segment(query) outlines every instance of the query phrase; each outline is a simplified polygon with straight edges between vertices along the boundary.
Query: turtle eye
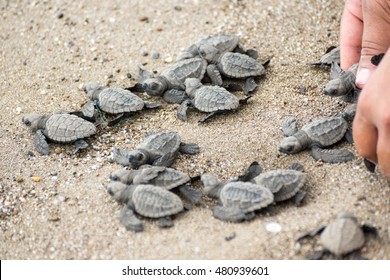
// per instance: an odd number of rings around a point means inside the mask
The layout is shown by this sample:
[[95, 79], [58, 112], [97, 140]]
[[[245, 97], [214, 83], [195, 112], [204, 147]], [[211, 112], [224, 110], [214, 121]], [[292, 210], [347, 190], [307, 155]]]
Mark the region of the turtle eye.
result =
[[32, 125], [31, 124], [31, 123], [28, 119], [24, 119], [23, 117], [23, 123], [28, 126]]
[[110, 196], [114, 196], [114, 193], [110, 188], [107, 190]]

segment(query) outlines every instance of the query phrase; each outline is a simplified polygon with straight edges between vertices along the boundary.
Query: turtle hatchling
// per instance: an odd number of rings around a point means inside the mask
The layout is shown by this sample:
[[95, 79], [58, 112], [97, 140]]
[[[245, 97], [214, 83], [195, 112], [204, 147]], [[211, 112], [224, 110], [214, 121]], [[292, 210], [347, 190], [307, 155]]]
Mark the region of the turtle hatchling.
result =
[[345, 96], [356, 90], [355, 83], [358, 66], [358, 63], [352, 65], [349, 70], [344, 72], [341, 68], [337, 62], [333, 62], [331, 68], [331, 79], [325, 86], [323, 93], [330, 96]]
[[143, 231], [143, 223], [136, 217], [135, 213], [148, 218], [158, 219], [158, 227], [169, 227], [173, 226], [171, 216], [176, 214], [184, 210], [183, 204], [180, 198], [175, 194], [163, 188], [147, 184], [145, 185], [127, 185], [120, 182], [112, 182], [107, 187], [108, 192], [116, 201], [127, 204], [123, 208], [120, 214], [120, 220], [127, 230], [136, 232]]
[[225, 183], [218, 182], [216, 175], [204, 174], [200, 177], [206, 192], [210, 197], [219, 198], [219, 203], [213, 210], [213, 216], [221, 220], [232, 222], [241, 222], [253, 219], [255, 215], [255, 211], [260, 209], [266, 207], [274, 201], [273, 193], [267, 188], [250, 182], [232, 181]]
[[175, 132], [161, 132], [149, 134], [136, 148], [136, 149], [130, 152], [116, 147], [113, 151], [113, 161], [123, 165], [130, 165], [134, 170], [144, 164], [150, 164], [156, 166], [164, 166], [169, 167], [173, 162], [179, 152], [192, 155], [199, 153], [199, 146], [194, 143], [183, 143], [179, 135]]
[[194, 107], [200, 111], [209, 113], [207, 116], [199, 120], [199, 122], [204, 122], [213, 116], [217, 114], [235, 110], [239, 107], [240, 104], [245, 104], [250, 97], [240, 100], [234, 95], [228, 91], [224, 88], [217, 86], [203, 86], [199, 79], [190, 78], [185, 81], [186, 88], [186, 92], [190, 99], [185, 100], [178, 109], [177, 116], [181, 121], [187, 121], [187, 109], [189, 106]]
[[342, 116], [326, 117], [322, 117], [315, 119], [302, 127], [301, 129], [296, 129], [296, 121], [294, 117], [287, 118], [284, 123], [282, 129], [286, 137], [281, 142], [279, 146], [279, 151], [284, 153], [291, 154], [297, 153], [310, 147], [313, 158], [328, 163], [336, 163], [349, 161], [353, 159], [354, 157], [353, 153], [347, 150], [337, 149], [325, 149], [323, 148], [328, 147], [338, 142], [345, 136], [349, 126], [348, 121]]
[[[130, 114], [141, 110], [145, 108], [156, 108], [160, 106], [160, 104], [154, 103], [146, 103], [139, 97], [130, 91], [125, 89], [100, 86], [94, 83], [88, 83], [84, 88], [86, 92], [88, 97], [91, 101], [84, 105], [88, 108], [91, 107], [90, 103], [95, 104], [104, 112], [111, 114], [121, 114], [118, 118], [113, 121], [115, 123], [124, 118], [129, 116]], [[89, 118], [94, 116], [88, 115]], [[83, 113], [85, 111], [83, 107]]]
[[133, 184], [137, 185], [140, 184], [149, 184], [161, 187], [165, 189], [170, 190], [177, 188], [189, 201], [195, 204], [199, 203], [202, 194], [197, 190], [191, 187], [191, 179], [189, 175], [181, 171], [175, 169], [162, 166], [158, 166], [142, 165], [139, 169], [135, 170], [118, 169], [110, 174], [110, 179], [114, 181], [119, 181], [123, 183], [128, 185]]
[[309, 258], [316, 259], [321, 259], [326, 253], [331, 253], [338, 258], [351, 253], [362, 248], [365, 242], [365, 233], [370, 233], [376, 236], [378, 235], [377, 228], [367, 225], [360, 226], [357, 222], [357, 220], [351, 213], [343, 212], [337, 215], [337, 218], [332, 221], [326, 226], [319, 227], [310, 232], [304, 234], [296, 240], [300, 243], [304, 238], [313, 237], [320, 233], [320, 240], [325, 249], [315, 253], [315, 254]]
[[202, 80], [206, 71], [207, 63], [204, 59], [197, 57], [199, 58], [192, 58], [179, 61], [171, 66], [156, 77], [154, 77], [140, 68], [139, 81], [141, 83], [144, 90], [148, 95], [155, 96], [163, 96], [164, 100], [170, 103], [180, 103], [184, 100], [185, 94], [185, 87], [184, 83], [187, 78], [195, 78]]
[[83, 139], [93, 135], [96, 133], [96, 128], [94, 124], [74, 115], [63, 113], [57, 113], [49, 115], [43, 115], [32, 113], [23, 117], [23, 123], [32, 129], [35, 134], [34, 142], [35, 148], [40, 154], [47, 155], [49, 154], [49, 145], [47, 140], [62, 143], [74, 143], [76, 147], [73, 153], [77, 153], [81, 149], [88, 147], [88, 143]]
[[331, 66], [332, 63], [335, 63], [340, 64], [340, 49], [337, 45], [337, 47], [334, 46], [329, 48], [328, 49], [325, 54], [321, 57], [319, 61], [309, 63], [312, 65], [327, 66]]
[[300, 192], [303, 193], [296, 200], [296, 204], [299, 205], [305, 193], [301, 192], [301, 189], [304, 185], [306, 181], [306, 174], [300, 170], [294, 169], [296, 165], [294, 164], [291, 169], [278, 169], [272, 170], [262, 173], [251, 180], [253, 182], [259, 185], [267, 188], [273, 193], [275, 202], [279, 202], [287, 200], [295, 196]]
[[246, 82], [244, 92], [247, 94], [255, 89], [257, 87], [253, 77], [265, 75], [265, 69], [263, 65], [251, 57], [245, 54], [230, 52], [222, 52], [213, 46], [205, 44], [199, 47], [199, 53], [202, 58], [206, 59], [209, 64], [207, 67], [207, 73], [214, 85], [223, 85], [221, 74], [230, 78], [245, 78]]

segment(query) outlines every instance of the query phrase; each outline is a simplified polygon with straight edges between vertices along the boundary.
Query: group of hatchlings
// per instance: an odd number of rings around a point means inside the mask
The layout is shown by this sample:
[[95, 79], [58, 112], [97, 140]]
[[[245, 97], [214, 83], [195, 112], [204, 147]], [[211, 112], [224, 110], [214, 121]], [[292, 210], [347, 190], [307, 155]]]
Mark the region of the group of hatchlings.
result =
[[[204, 122], [217, 114], [236, 110], [240, 104], [246, 104], [256, 86], [255, 78], [265, 74], [265, 66], [270, 60], [260, 63], [256, 60], [258, 56], [256, 51], [244, 48], [239, 42], [239, 37], [225, 34], [216, 34], [203, 39], [192, 45], [179, 56], [176, 62], [158, 75], [154, 76], [140, 67], [137, 85], [126, 89], [105, 87], [93, 83], [87, 84], [84, 88], [89, 100], [79, 112], [60, 111], [49, 115], [30, 114], [23, 117], [23, 122], [35, 132], [34, 141], [35, 148], [40, 154], [49, 155], [49, 141], [64, 143], [75, 143], [75, 153], [89, 145], [84, 139], [97, 133], [96, 127], [102, 123], [101, 112], [116, 115], [115, 119], [107, 123], [108, 127], [114, 125], [127, 118], [132, 114], [145, 108], [158, 108], [160, 104], [146, 102], [133, 92], [142, 91], [151, 96], [160, 96], [168, 103], [180, 104], [177, 115], [180, 120], [187, 121], [187, 108], [190, 106], [208, 114], [198, 122]], [[254, 218], [256, 211], [271, 204], [294, 198], [295, 204], [299, 206], [306, 194], [302, 189], [307, 177], [299, 163], [293, 164], [290, 169], [278, 169], [264, 172], [257, 162], [253, 162], [243, 174], [221, 183], [214, 174], [205, 174], [192, 178], [188, 174], [170, 167], [178, 153], [195, 154], [199, 152], [199, 146], [194, 143], [184, 143], [176, 132], [164, 131], [146, 135], [144, 140], [132, 151], [117, 148], [113, 149], [111, 160], [127, 167], [110, 173], [111, 182], [106, 187], [109, 194], [118, 202], [124, 204], [119, 220], [128, 230], [138, 232], [144, 229], [139, 216], [156, 219], [159, 227], [169, 227], [173, 225], [172, 217], [200, 202], [203, 194], [199, 189], [190, 186], [193, 181], [200, 180], [207, 196], [218, 199], [218, 203], [213, 210], [213, 216], [218, 219], [231, 222], [243, 222]], [[339, 65], [339, 49], [330, 49], [315, 65], [331, 65], [331, 79], [324, 89], [325, 94], [335, 96], [344, 96], [353, 103], [338, 116], [318, 118], [298, 129], [294, 117], [287, 118], [282, 126], [282, 131], [286, 137], [280, 142], [279, 151], [291, 154], [310, 148], [313, 158], [329, 163], [345, 162], [353, 159], [353, 154], [347, 150], [327, 149], [345, 137], [352, 141], [350, 125], [356, 110], [356, 97], [358, 93], [354, 86], [357, 65], [352, 66], [349, 71], [343, 72]], [[352, 252], [362, 247], [364, 243], [363, 230], [375, 232], [374, 228], [367, 226], [359, 227], [353, 215], [342, 212], [335, 221], [329, 224], [321, 234], [321, 242], [327, 250], [339, 256]], [[225, 78], [246, 79], [243, 90], [239, 85], [226, 83]], [[247, 97], [241, 99], [228, 91], [241, 89]], [[297, 242], [322, 231], [317, 230], [299, 238]], [[322, 257], [323, 250], [316, 258]]]

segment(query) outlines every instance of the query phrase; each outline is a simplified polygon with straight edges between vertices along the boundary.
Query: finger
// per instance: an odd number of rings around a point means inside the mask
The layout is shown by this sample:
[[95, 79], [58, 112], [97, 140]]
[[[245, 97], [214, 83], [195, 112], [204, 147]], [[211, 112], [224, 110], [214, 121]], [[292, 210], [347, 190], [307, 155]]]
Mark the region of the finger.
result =
[[360, 60], [360, 55], [362, 44], [363, 26], [362, 0], [347, 0], [344, 9], [341, 20], [340, 35], [340, 58], [341, 68], [345, 71], [349, 69], [351, 65], [355, 63]]
[[390, 138], [390, 126], [389, 124], [386, 126], [384, 126], [379, 129], [379, 135], [377, 147], [377, 152], [376, 150], [377, 155], [379, 168], [382, 174], [387, 177], [390, 177], [390, 146], [388, 142]]
[[363, 0], [363, 15], [364, 27], [362, 41], [361, 57], [359, 63], [359, 68], [357, 73], [356, 84], [359, 88], [363, 88], [374, 70], [377, 67], [371, 63], [372, 56], [386, 52], [390, 45], [390, 5], [389, 1], [381, 0]]
[[355, 117], [353, 124], [353, 137], [357, 151], [363, 157], [373, 162], [377, 163], [377, 149], [378, 133], [377, 128], [360, 115], [358, 110]]

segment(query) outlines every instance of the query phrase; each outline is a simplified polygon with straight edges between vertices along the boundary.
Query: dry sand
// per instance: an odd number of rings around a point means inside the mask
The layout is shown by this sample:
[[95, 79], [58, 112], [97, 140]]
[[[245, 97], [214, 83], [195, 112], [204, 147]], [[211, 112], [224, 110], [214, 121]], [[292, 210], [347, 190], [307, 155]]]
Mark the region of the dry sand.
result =
[[[310, 68], [307, 63], [318, 59], [329, 46], [337, 44], [339, 24], [343, 1], [292, 1], [288, 0], [238, 1], [130, 1], [2, 1], [0, 15], [0, 90], [1, 94], [0, 105], [0, 171], [0, 259], [303, 259], [307, 253], [320, 248], [318, 241], [296, 247], [294, 240], [302, 233], [327, 222], [340, 211], [349, 210], [362, 221], [378, 227], [381, 239], [369, 238], [361, 253], [368, 259], [390, 259], [390, 182], [378, 173], [370, 174], [365, 168], [360, 157], [348, 163], [331, 165], [314, 161], [307, 151], [292, 156], [277, 152], [277, 145], [283, 137], [279, 127], [286, 116], [296, 115], [301, 125], [317, 116], [331, 116], [341, 111], [346, 104], [341, 100], [322, 95], [322, 89], [328, 79], [328, 70]], [[135, 81], [127, 78], [127, 72], [137, 78], [137, 65], [144, 64], [145, 69], [161, 71], [169, 65], [179, 52], [197, 40], [220, 31], [239, 35], [244, 46], [257, 49], [261, 58], [273, 57], [265, 78], [259, 79], [259, 86], [249, 104], [234, 114], [220, 116], [206, 124], [198, 125], [197, 120], [203, 115], [192, 111], [186, 124], [175, 118], [176, 105], [165, 105], [162, 109], [144, 112], [112, 129], [100, 130], [98, 136], [88, 139], [92, 147], [79, 154], [70, 156], [71, 146], [52, 145], [50, 156], [40, 156], [34, 150], [31, 132], [21, 123], [22, 116], [31, 112], [49, 113], [60, 109], [77, 110], [86, 99], [80, 87], [86, 82], [95, 81], [121, 87], [128, 86]], [[175, 130], [188, 142], [197, 142], [201, 148], [201, 154], [193, 156], [179, 156], [173, 166], [194, 175], [204, 172], [214, 172], [223, 180], [239, 174], [255, 159], [266, 170], [287, 167], [297, 160], [305, 166], [309, 178], [304, 188], [308, 193], [303, 206], [297, 207], [291, 202], [279, 204], [259, 213], [253, 221], [240, 224], [226, 223], [211, 217], [212, 201], [205, 198], [203, 204], [176, 217], [174, 227], [162, 230], [153, 222], [145, 221], [145, 231], [141, 233], [127, 232], [117, 219], [121, 206], [111, 199], [104, 189], [109, 173], [121, 166], [107, 162], [113, 146], [132, 149], [148, 131]], [[268, 232], [265, 226], [271, 222], [279, 223], [283, 229], [278, 233]], [[302, 94], [297, 90], [304, 85], [308, 90]], [[355, 152], [353, 145], [340, 144]], [[161, 58], [153, 59], [153, 52], [158, 52]], [[42, 181], [34, 182], [32, 176], [40, 177]], [[227, 236], [236, 237], [226, 242]]]

